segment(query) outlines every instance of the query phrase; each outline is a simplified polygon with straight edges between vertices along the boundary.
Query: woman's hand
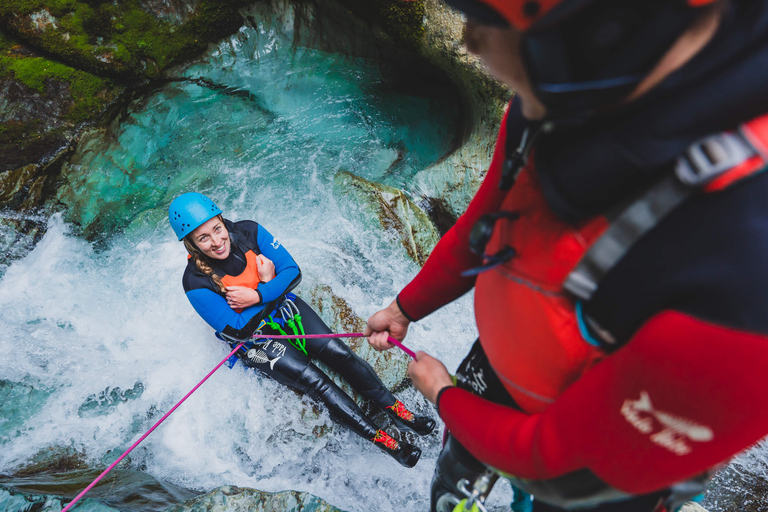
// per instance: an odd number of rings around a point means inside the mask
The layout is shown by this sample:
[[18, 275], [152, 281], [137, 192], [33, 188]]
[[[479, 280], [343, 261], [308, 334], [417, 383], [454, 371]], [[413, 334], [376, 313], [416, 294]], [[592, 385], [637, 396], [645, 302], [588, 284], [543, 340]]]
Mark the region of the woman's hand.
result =
[[432, 403], [436, 405], [438, 393], [444, 388], [454, 385], [451, 376], [442, 362], [422, 351], [417, 351], [417, 360], [410, 361], [408, 367], [408, 373], [413, 383], [414, 387]]
[[387, 308], [379, 311], [369, 318], [364, 334], [368, 339], [369, 343], [375, 350], [380, 351], [386, 350], [395, 346], [387, 340], [390, 335], [399, 341], [402, 341], [406, 335], [410, 321], [403, 314], [396, 302], [394, 301]]
[[275, 266], [273, 262], [262, 254], [256, 256], [257, 269], [260, 281], [265, 283], [270, 281], [275, 278], [276, 274], [275, 270]]
[[228, 286], [227, 288], [226, 299], [229, 306], [234, 309], [243, 309], [254, 305], [260, 303], [260, 296], [255, 290], [247, 287], [239, 286]]

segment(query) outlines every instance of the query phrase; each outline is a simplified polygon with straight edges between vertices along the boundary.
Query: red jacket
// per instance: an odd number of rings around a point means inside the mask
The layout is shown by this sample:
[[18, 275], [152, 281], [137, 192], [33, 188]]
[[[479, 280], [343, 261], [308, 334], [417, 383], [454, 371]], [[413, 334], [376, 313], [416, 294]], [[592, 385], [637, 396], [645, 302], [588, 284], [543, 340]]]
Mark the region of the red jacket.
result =
[[[491, 403], [457, 387], [441, 392], [438, 411], [452, 434], [481, 461], [523, 479], [549, 479], [587, 468], [609, 485], [634, 495], [654, 491], [696, 475], [723, 462], [768, 434], [768, 341], [766, 333], [730, 327], [661, 303], [636, 327], [618, 352], [609, 355], [581, 338], [574, 313], [574, 301], [561, 290], [564, 278], [609, 223], [604, 216], [593, 216], [574, 224], [559, 219], [550, 209], [537, 179], [534, 155], [510, 192], [498, 188], [505, 148], [506, 118], [501, 127], [493, 161], [481, 187], [465, 213], [441, 240], [423, 268], [397, 298], [405, 313], [416, 321], [476, 286], [475, 307], [481, 342], [490, 362], [509, 393], [526, 412]], [[505, 244], [514, 246], [519, 256], [505, 264], [472, 279], [460, 273], [483, 262], [469, 250], [469, 232], [482, 215], [502, 210], [520, 212], [519, 220], [500, 219], [486, 252], [492, 254]], [[628, 288], [620, 298], [626, 308], [633, 308], [633, 290]]]

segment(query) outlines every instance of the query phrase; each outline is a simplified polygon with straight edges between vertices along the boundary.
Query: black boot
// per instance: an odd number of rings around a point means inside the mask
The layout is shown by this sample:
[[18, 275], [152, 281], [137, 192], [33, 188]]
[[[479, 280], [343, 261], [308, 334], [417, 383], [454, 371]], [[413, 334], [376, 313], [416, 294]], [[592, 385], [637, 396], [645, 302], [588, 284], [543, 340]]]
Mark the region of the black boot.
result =
[[382, 430], [378, 430], [375, 437], [372, 440], [380, 449], [391, 456], [402, 465], [406, 467], [414, 467], [418, 461], [421, 455], [421, 451], [418, 447], [402, 441], [398, 442]]
[[383, 409], [399, 426], [423, 436], [429, 434], [436, 428], [436, 421], [426, 416], [417, 416], [406, 408], [403, 403], [398, 400], [392, 405]]

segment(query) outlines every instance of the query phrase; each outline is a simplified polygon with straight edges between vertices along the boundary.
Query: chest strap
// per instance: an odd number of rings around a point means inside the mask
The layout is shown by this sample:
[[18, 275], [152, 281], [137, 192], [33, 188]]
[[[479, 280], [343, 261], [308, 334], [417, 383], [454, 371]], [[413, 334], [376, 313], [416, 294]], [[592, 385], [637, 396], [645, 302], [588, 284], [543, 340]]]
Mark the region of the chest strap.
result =
[[695, 142], [676, 161], [673, 172], [666, 176], [622, 210], [605, 232], [589, 249], [563, 283], [563, 288], [582, 301], [588, 301], [597, 290], [601, 281], [608, 272], [615, 267], [637, 241], [656, 226], [671, 212], [691, 197], [700, 193], [720, 190], [765, 168], [768, 162], [768, 114], [740, 126], [737, 131], [714, 134]]
[[261, 254], [261, 251], [256, 243], [251, 243], [246, 237], [246, 236], [239, 232], [233, 223], [229, 228], [230, 240], [243, 254], [247, 254], [249, 250], [254, 252], [255, 256]]

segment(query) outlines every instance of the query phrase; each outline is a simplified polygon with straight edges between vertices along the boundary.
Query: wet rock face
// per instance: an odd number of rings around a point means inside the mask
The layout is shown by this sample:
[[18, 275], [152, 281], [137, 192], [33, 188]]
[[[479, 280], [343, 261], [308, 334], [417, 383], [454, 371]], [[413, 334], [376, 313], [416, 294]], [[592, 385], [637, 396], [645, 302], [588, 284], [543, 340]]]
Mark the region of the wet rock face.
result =
[[30, 251], [45, 231], [46, 219], [41, 216], [16, 216], [10, 215], [0, 219], [0, 277], [4, 274], [7, 269], [9, 264], [14, 260], [22, 257]]
[[[26, 210], [40, 206], [45, 199], [43, 187], [49, 181], [46, 166], [65, 153], [75, 142], [78, 124], [104, 112], [122, 90], [107, 80], [48, 59], [23, 44], [0, 35], [0, 206], [21, 210]], [[44, 26], [53, 22], [42, 16], [35, 23]]]
[[[209, 42], [234, 32], [243, 22], [237, 8], [248, 3], [244, 0], [215, 1], [207, 0], [134, 0], [116, 3], [97, 0], [74, 0], [69, 2], [11, 0], [0, 4], [0, 151], [0, 175], [33, 164], [42, 167], [54, 161], [75, 145], [79, 127], [86, 123], [97, 123], [127, 87], [159, 77], [168, 67], [196, 56], [206, 48]], [[0, 207], [29, 207], [30, 202], [18, 196], [19, 190], [36, 186], [30, 182], [15, 188], [0, 188]], [[40, 206], [36, 200], [31, 206]]]
[[[62, 464], [56, 465], [53, 460], [51, 466], [16, 474], [12, 477], [0, 476], [0, 506], [2, 510], [10, 512], [35, 511], [45, 512], [59, 511], [75, 497], [101, 473], [103, 468], [88, 469], [84, 466], [79, 468]], [[199, 496], [200, 492], [183, 489], [169, 482], [160, 480], [139, 471], [128, 469], [114, 469], [73, 508], [98, 512], [109, 512], [121, 510], [146, 511], [162, 511]]]
[[200, 0], [141, 0], [140, 3], [143, 9], [163, 20], [171, 23], [175, 25], [180, 25], [189, 20], [200, 3]]
[[74, 102], [71, 97], [70, 84], [52, 79], [44, 81], [41, 93], [16, 80], [7, 79], [0, 79], [0, 117], [5, 122], [20, 123], [33, 123], [47, 126], [52, 129], [67, 126], [72, 126], [72, 122], [65, 117], [72, 107]]
[[[366, 321], [354, 313], [350, 305], [342, 298], [334, 294], [329, 286], [319, 285], [310, 289], [307, 300], [332, 331], [340, 333], [356, 333], [365, 331]], [[368, 362], [382, 381], [390, 390], [397, 391], [410, 383], [407, 374], [407, 366], [408, 360], [397, 350], [378, 352], [371, 347], [365, 338], [344, 338], [343, 341], [348, 344], [356, 354]], [[333, 379], [349, 394], [356, 397], [358, 403], [362, 403], [361, 399], [349, 385], [337, 376]], [[332, 375], [332, 371], [323, 366], [325, 372]], [[323, 365], [316, 361], [319, 367]]]
[[286, 491], [278, 493], [271, 493], [250, 489], [231, 486], [223, 486], [193, 500], [187, 501], [167, 511], [170, 512], [291, 512], [310, 511], [317, 512], [340, 512], [338, 509], [315, 496], [307, 493], [295, 491]]
[[[28, 164], [44, 165], [61, 157], [78, 144], [76, 137], [83, 123], [101, 123], [107, 108], [128, 85], [165, 76], [172, 65], [192, 59], [212, 41], [235, 31], [245, 22], [237, 8], [252, 4], [267, 9], [282, 9], [291, 2], [236, 0], [134, 0], [119, 3], [97, 0], [73, 0], [69, 2], [11, 0], [0, 6], [0, 86], [0, 173], [17, 170]], [[465, 128], [457, 131], [454, 144], [457, 148], [472, 133], [487, 133], [475, 126], [498, 113], [498, 87], [460, 45], [461, 17], [435, 0], [354, 2], [347, 0], [315, 0], [298, 2], [296, 24], [307, 28], [295, 43], [356, 55], [377, 55], [399, 62], [411, 79], [418, 81], [445, 73], [464, 92]], [[432, 178], [443, 173], [441, 166], [425, 180], [425, 195], [436, 198], [448, 193], [451, 215], [457, 216], [465, 199], [479, 182], [475, 168], [465, 187], [456, 192], [446, 180]], [[24, 201], [18, 190], [41, 184], [30, 182], [1, 193], [5, 198], [15, 194], [15, 202], [2, 201], [0, 206], [40, 205], [40, 201]], [[333, 24], [321, 21], [338, 18], [341, 12], [346, 16], [357, 15], [361, 21], [346, 24], [349, 29], [324, 31]], [[468, 169], [466, 162], [478, 152], [462, 150], [460, 160], [447, 170]], [[423, 261], [423, 255], [412, 254], [417, 261]], [[488, 148], [479, 148], [483, 158]], [[482, 157], [478, 169], [486, 167]], [[490, 107], [479, 107], [489, 100]], [[56, 174], [56, 166], [48, 174]]]
[[[3, 173], [23, 167], [28, 163], [48, 159], [72, 140], [72, 123], [66, 119], [65, 114], [73, 105], [68, 84], [52, 80], [46, 83], [44, 93], [39, 93], [17, 81], [9, 79], [0, 79], [0, 117], [3, 129], [0, 133], [0, 180], [3, 180]], [[5, 202], [13, 193], [4, 187], [0, 192], [0, 201]]]
[[342, 195], [348, 195], [354, 198], [353, 204], [361, 206], [360, 214], [365, 218], [373, 218], [378, 220], [382, 228], [401, 244], [411, 259], [422, 266], [439, 239], [438, 233], [425, 212], [414, 203], [400, 190], [381, 184], [371, 182], [347, 172], [340, 172], [335, 179]]

